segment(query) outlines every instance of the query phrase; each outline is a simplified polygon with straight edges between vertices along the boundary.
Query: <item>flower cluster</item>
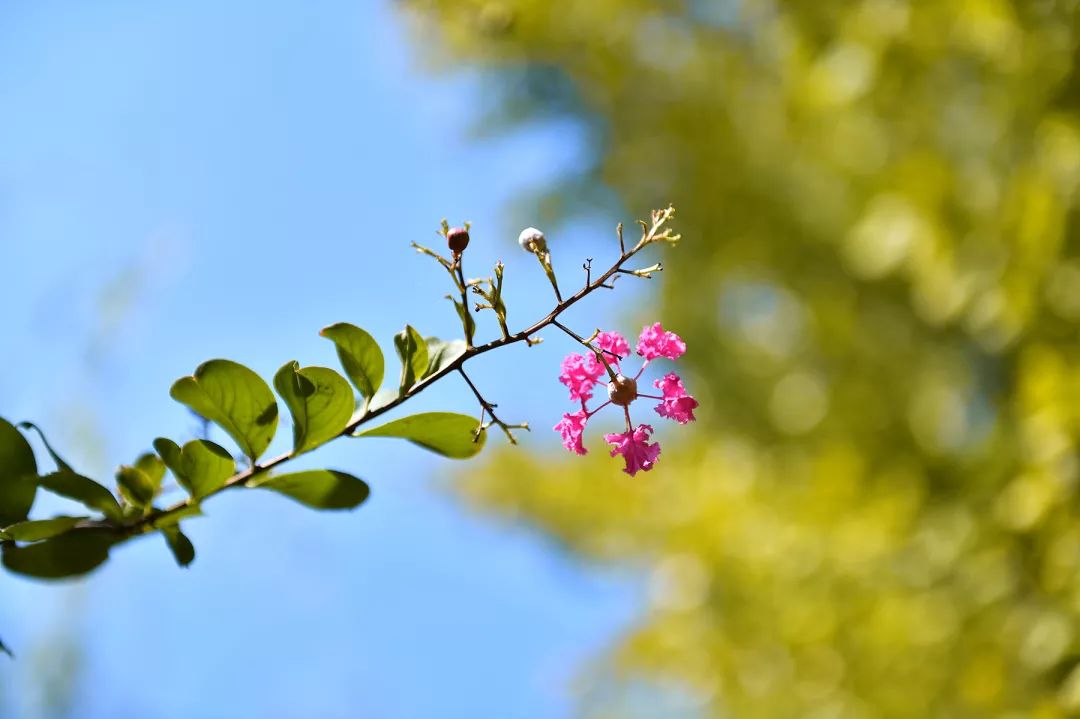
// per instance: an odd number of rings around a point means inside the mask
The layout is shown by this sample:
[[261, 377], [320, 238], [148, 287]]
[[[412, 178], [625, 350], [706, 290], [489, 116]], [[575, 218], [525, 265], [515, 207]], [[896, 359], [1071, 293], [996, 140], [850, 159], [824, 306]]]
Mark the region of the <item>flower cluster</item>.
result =
[[[654, 408], [659, 416], [684, 424], [695, 419], [694, 412], [699, 403], [688, 394], [679, 376], [671, 372], [653, 383], [660, 395], [639, 394], [637, 384], [646, 367], [656, 358], [676, 360], [686, 352], [686, 344], [677, 334], [663, 329], [659, 322], [643, 328], [635, 351], [645, 361], [633, 378], [624, 374], [621, 364], [630, 354], [629, 343], [616, 332], [601, 332], [592, 340], [596, 351], [586, 354], [572, 354], [563, 359], [559, 381], [569, 389], [570, 400], [581, 402], [581, 411], [565, 414], [554, 430], [560, 433], [564, 446], [570, 451], [584, 456], [587, 452], [581, 440], [589, 418], [611, 403], [623, 407], [627, 428], [625, 432], [606, 434], [605, 439], [612, 447], [611, 456], [622, 455], [626, 465], [624, 471], [633, 476], [639, 471], [648, 471], [655, 465], [661, 450], [657, 442], [648, 442], [654, 427], [642, 423], [635, 428], [630, 418], [630, 404], [641, 397], [660, 401]], [[605, 373], [609, 376], [608, 400], [590, 411], [587, 404]]]

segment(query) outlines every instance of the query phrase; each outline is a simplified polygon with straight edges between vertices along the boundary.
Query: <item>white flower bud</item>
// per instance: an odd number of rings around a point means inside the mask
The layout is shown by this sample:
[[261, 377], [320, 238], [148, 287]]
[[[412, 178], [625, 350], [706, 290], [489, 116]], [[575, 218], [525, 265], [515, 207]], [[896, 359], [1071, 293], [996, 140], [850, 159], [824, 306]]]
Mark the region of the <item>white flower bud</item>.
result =
[[544, 234], [539, 230], [532, 227], [527, 227], [519, 235], [518, 241], [523, 250], [532, 253], [543, 252], [547, 252], [546, 240]]

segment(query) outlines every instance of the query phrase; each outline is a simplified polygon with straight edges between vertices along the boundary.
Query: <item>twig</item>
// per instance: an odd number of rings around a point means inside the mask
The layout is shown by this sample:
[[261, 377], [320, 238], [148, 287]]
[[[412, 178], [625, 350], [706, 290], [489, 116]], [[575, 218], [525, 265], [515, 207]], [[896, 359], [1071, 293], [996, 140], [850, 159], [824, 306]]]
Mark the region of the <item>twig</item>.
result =
[[480, 435], [491, 423], [485, 425], [483, 421], [484, 413], [491, 417], [492, 422], [501, 428], [506, 435], [511, 444], [517, 444], [517, 440], [512, 433], [511, 429], [523, 429], [530, 432], [529, 423], [522, 423], [514, 425], [509, 425], [498, 418], [494, 412], [497, 405], [489, 402], [483, 397], [475, 385], [465, 372], [463, 368], [459, 367], [458, 371], [464, 379], [481, 405], [481, 419], [474, 436], [474, 442], [479, 440]]

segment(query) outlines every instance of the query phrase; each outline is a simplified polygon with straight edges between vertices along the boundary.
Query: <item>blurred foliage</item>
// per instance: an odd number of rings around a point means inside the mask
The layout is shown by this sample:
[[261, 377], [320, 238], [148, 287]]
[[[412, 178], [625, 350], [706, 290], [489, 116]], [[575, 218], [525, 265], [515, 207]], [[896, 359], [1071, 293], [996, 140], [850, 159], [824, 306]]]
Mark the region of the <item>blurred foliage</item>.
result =
[[527, 520], [589, 558], [651, 567], [651, 606], [609, 656], [615, 675], [676, 683], [699, 702], [700, 715], [728, 717], [1055, 717], [1080, 715], [1080, 512], [1077, 447], [1080, 436], [1080, 234], [1077, 220], [1080, 177], [1080, 4], [1075, 0], [956, 0], [952, 2], [756, 0], [589, 0], [412, 0], [406, 4], [421, 40], [442, 67], [479, 66], [499, 79], [497, 124], [570, 115], [592, 131], [592, 167], [542, 200], [560, 213], [598, 210], [605, 196], [637, 209], [676, 202], [685, 243], [669, 259], [658, 318], [686, 338], [701, 408], [695, 438], [679, 447], [668, 441], [656, 471], [632, 480], [618, 473], [594, 435], [589, 459], [558, 455], [554, 439], [534, 455], [504, 451], [464, 478], [461, 490], [482, 510]]

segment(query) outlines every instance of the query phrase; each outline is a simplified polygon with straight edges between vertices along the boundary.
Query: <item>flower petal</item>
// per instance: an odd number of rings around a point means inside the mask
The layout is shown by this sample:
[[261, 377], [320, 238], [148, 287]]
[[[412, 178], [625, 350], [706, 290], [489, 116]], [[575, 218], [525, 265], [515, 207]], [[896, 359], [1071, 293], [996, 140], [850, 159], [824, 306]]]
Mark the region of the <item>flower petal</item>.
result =
[[646, 326], [640, 335], [636, 350], [638, 354], [648, 360], [662, 357], [673, 360], [678, 359], [686, 352], [686, 344], [677, 334], [664, 330], [659, 322], [650, 326]]
[[563, 418], [553, 429], [561, 434], [563, 446], [569, 451], [582, 455], [587, 455], [587, 449], [583, 446], [582, 437], [588, 418], [587, 414], [584, 410], [574, 413], [565, 413]]
[[641, 424], [636, 429], [622, 433], [605, 434], [605, 441], [612, 445], [611, 456], [622, 455], [626, 465], [623, 471], [632, 476], [636, 475], [637, 471], [648, 471], [653, 468], [661, 451], [659, 443], [648, 443], [649, 436], [653, 429], [650, 425]]

